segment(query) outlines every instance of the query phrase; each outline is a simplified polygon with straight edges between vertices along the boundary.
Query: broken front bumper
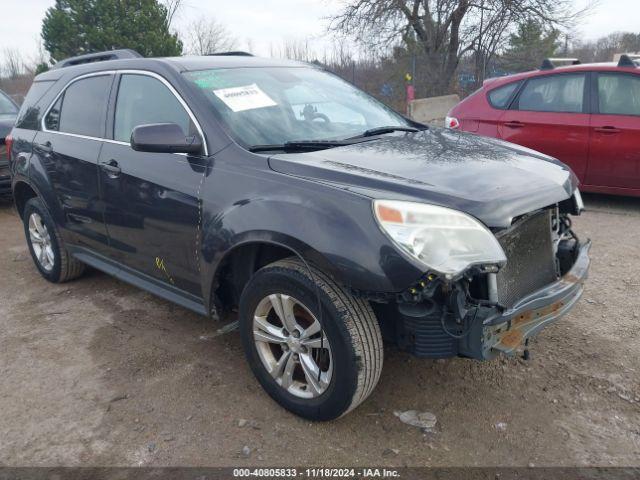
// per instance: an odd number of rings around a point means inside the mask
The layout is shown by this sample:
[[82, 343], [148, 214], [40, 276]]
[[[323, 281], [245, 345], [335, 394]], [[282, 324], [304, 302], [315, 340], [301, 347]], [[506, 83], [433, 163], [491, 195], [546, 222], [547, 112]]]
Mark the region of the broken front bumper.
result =
[[469, 300], [464, 289], [449, 289], [445, 307], [441, 309], [442, 301], [426, 300], [414, 303], [384, 304], [372, 304], [381, 323], [383, 336], [389, 341], [394, 341], [399, 348], [421, 358], [447, 358], [460, 356], [483, 360], [492, 359], [501, 353], [512, 354], [527, 340], [540, 332], [544, 327], [558, 320], [576, 304], [582, 294], [590, 263], [589, 254], [591, 243], [587, 242], [578, 246], [572, 257], [573, 262], [565, 275], [559, 279], [515, 301], [512, 307], [507, 308]]
[[546, 326], [556, 321], [571, 310], [582, 294], [590, 263], [589, 252], [592, 243], [588, 240], [585, 244], [581, 245], [574, 266], [559, 280], [528, 295], [517, 302], [512, 308], [485, 318], [482, 323], [482, 339], [481, 344], [482, 358], [486, 359], [495, 357], [499, 353], [512, 354], [524, 342], [535, 335]]

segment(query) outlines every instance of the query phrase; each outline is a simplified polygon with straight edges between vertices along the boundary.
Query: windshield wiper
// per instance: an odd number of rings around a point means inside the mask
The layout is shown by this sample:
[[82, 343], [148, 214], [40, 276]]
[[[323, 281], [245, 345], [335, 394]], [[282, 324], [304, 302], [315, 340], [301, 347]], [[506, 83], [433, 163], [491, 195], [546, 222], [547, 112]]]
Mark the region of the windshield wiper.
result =
[[414, 127], [402, 126], [385, 126], [381, 127], [378, 127], [367, 130], [361, 134], [355, 137], [351, 137], [350, 139], [380, 135], [397, 131], [412, 132], [418, 132], [421, 130]]
[[248, 148], [248, 150], [255, 153], [260, 152], [271, 151], [299, 152], [320, 150], [343, 146], [351, 145], [365, 138], [397, 131], [412, 132], [418, 132], [422, 130], [414, 127], [404, 126], [386, 126], [369, 129], [357, 136], [347, 138], [343, 140], [303, 140], [289, 141], [282, 144], [260, 145], [254, 145]]
[[289, 141], [282, 144], [262, 145], [255, 145], [248, 148], [250, 152], [278, 151], [291, 152], [299, 152], [320, 150], [349, 145], [353, 143], [349, 141], [321, 140], [302, 140], [300, 141]]

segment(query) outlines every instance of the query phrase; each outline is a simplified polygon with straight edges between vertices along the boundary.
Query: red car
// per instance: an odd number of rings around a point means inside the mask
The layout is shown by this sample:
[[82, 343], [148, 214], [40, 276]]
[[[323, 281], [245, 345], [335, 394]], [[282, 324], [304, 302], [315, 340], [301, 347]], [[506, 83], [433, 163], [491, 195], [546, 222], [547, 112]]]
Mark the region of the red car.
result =
[[555, 67], [552, 59], [545, 60], [540, 70], [485, 81], [482, 88], [461, 102], [450, 111], [446, 121], [446, 127], [497, 138], [527, 147], [556, 158], [569, 165], [580, 179], [582, 191], [640, 196], [640, 66], [632, 56], [622, 55], [618, 63], [580, 64], [572, 59], [572, 66]]

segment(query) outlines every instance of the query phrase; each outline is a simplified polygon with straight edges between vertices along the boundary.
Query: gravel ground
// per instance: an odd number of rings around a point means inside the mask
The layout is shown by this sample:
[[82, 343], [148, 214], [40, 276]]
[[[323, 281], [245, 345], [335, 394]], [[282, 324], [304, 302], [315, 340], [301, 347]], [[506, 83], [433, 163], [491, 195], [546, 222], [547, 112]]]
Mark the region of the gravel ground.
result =
[[[593, 238], [591, 277], [582, 301], [565, 320], [546, 329], [533, 343], [531, 361], [504, 358], [484, 363], [461, 359], [442, 361], [418, 360], [387, 347], [381, 383], [367, 402], [346, 417], [330, 423], [312, 424], [286, 413], [264, 394], [244, 362], [238, 333], [219, 331], [222, 326], [95, 271], [68, 285], [51, 285], [40, 278], [29, 257], [20, 221], [9, 204], [0, 204], [0, 376], [0, 465], [92, 465], [269, 466], [273, 465], [428, 466], [509, 466], [640, 465], [640, 200], [587, 195], [588, 212], [574, 222], [580, 236]], [[414, 409], [436, 415], [436, 428], [426, 433], [401, 422], [394, 412]]]

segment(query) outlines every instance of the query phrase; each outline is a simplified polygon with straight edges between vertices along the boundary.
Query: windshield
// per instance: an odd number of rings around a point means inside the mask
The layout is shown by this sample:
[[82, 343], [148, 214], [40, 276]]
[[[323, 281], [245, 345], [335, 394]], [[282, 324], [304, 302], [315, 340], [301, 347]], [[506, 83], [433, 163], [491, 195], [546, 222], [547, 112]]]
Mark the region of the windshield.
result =
[[218, 116], [231, 135], [241, 144], [247, 147], [258, 145], [278, 145], [303, 140], [339, 140], [359, 135], [372, 128], [395, 126], [406, 127], [411, 126], [405, 119], [373, 98], [332, 74], [313, 68], [297, 67], [276, 67], [272, 68], [249, 68], [219, 69], [185, 73], [186, 78], [204, 92]]
[[18, 113], [18, 110], [13, 102], [0, 91], [0, 115], [14, 115]]

